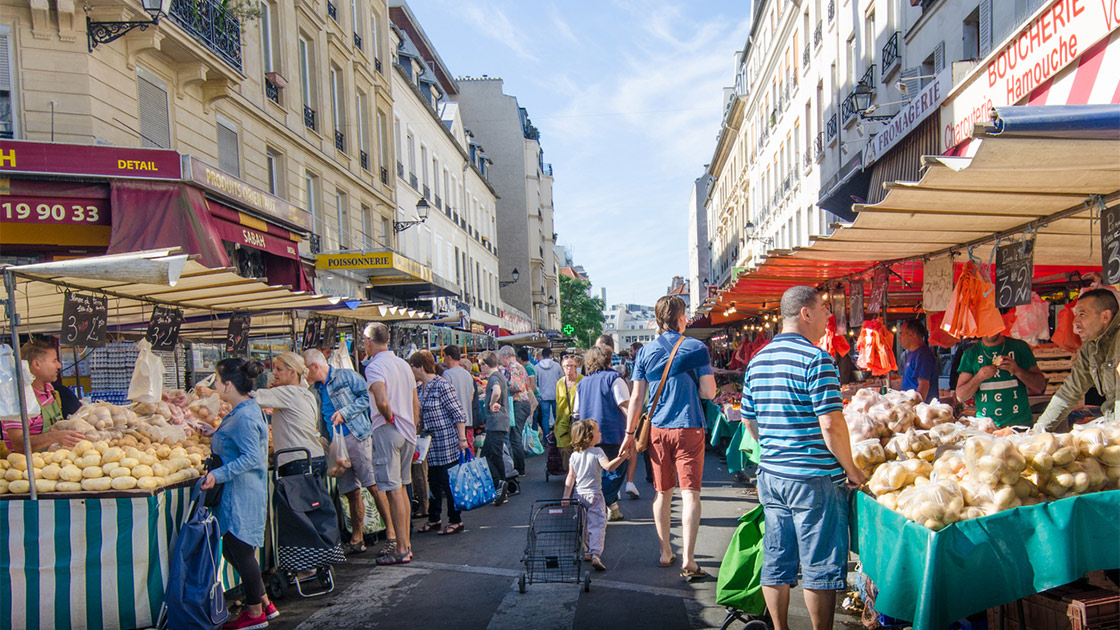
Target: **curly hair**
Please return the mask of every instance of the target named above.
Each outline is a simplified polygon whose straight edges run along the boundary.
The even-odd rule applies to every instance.
[[[574,422],[571,427],[571,445],[574,451],[582,451],[593,446],[594,434],[595,430],[598,426],[597,422],[591,418]]]

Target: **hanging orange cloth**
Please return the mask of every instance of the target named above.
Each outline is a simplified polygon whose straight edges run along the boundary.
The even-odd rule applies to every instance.
[[[1056,316],[1056,323],[1054,332],[1051,337],[1051,341],[1060,347],[1072,353],[1076,354],[1082,344],[1082,339],[1073,331],[1073,309],[1077,302],[1071,302],[1064,307]]]
[[[875,320],[864,321],[857,343],[858,356],[857,365],[860,369],[869,370],[873,376],[885,375],[898,369],[893,349],[893,336],[881,321]]]
[[[850,345],[844,336],[836,334],[836,324],[835,315],[831,315],[829,319],[826,329],[825,335],[817,342],[817,346],[834,357],[838,358],[847,354],[850,352]]]
[[[945,316],[945,312],[935,312],[933,313],[927,313],[927,317],[929,325],[929,345],[944,348],[951,348],[961,340],[946,333],[942,328],[942,324]]]
[[[1006,326],[995,304],[995,291],[992,285],[972,262],[967,262],[953,290],[952,296],[941,327],[944,332],[958,338],[991,336],[1003,332]]]

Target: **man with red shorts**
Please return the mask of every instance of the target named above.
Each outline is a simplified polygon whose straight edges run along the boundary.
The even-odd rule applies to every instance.
[[[665,296],[658,300],[655,311],[660,337],[642,347],[635,361],[625,439],[621,449],[624,453],[633,445],[642,407],[653,408],[650,450],[656,496],[653,507],[655,524],[660,544],[659,567],[673,566],[675,559],[670,543],[671,505],[674,488],[680,486],[682,498],[682,577],[689,581],[710,577],[695,561],[694,552],[701,512],[700,492],[703,471],[705,442],[704,415],[699,399],[714,399],[717,389],[707,348],[700,340],[682,337],[687,323],[686,304],[679,296]],[[668,366],[668,374],[655,409],[652,400]],[[668,360],[679,340],[681,342],[669,367]]]

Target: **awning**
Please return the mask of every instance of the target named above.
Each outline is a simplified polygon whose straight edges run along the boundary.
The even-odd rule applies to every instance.
[[[1060,105],[1056,106],[1010,106],[993,109],[990,129],[982,130],[986,135],[1008,137],[1034,137],[1120,140],[1120,109],[1115,105]]]
[[[352,306],[340,304],[328,309],[315,309],[312,313],[327,317],[337,317],[357,321],[404,321],[429,320],[433,317],[432,313],[393,305],[375,302],[363,302],[357,305]]]
[[[533,332],[514,334],[496,337],[496,340],[499,346],[504,345],[533,346],[538,347],[545,347],[550,345],[550,339],[544,332]]]
[[[210,268],[227,268],[230,263],[201,190],[176,182],[128,180],[111,180],[112,230],[107,252],[112,254],[181,247],[184,253],[198,255],[200,264]]]
[[[368,284],[387,300],[396,301],[410,300],[457,295],[456,287],[441,279],[437,281],[429,267],[409,258],[398,252],[387,249],[375,249],[324,253],[316,256],[316,270],[352,270],[368,275]]]
[[[866,201],[871,177],[871,171],[863,169],[858,158],[846,174],[824,194],[819,199],[817,205],[846,221],[854,220],[853,205]]]

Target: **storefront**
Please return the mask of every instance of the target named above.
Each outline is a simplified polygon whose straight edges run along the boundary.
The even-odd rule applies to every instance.
[[[434,277],[430,268],[395,251],[384,249],[366,251],[354,251],[318,254],[316,258],[316,268],[319,275],[328,278],[334,274],[351,279],[356,283],[361,283],[362,294],[369,300],[399,304],[457,295],[455,287],[446,285],[442,280]]]

